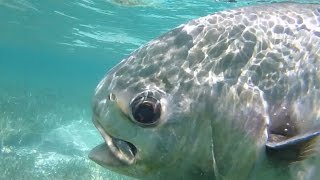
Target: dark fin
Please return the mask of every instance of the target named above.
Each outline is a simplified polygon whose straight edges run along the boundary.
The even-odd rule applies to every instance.
[[[273,158],[275,159],[282,160],[290,162],[293,162],[300,161],[309,157],[319,151],[317,144],[317,140],[320,140],[320,130],[318,131],[304,134],[296,136],[289,138],[284,138],[283,136],[279,135],[270,134],[271,137],[269,139],[266,145],[266,152],[268,156]]]

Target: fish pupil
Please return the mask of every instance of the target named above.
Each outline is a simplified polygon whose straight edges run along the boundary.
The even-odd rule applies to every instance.
[[[153,124],[158,121],[159,117],[160,119],[161,106],[159,102],[155,99],[151,97],[146,97],[142,102],[140,98],[136,100],[136,104],[134,101],[132,108],[132,113],[134,120],[145,125],[148,125]]]

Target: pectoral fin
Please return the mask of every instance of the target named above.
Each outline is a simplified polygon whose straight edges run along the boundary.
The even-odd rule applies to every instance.
[[[319,151],[319,145],[316,141],[320,139],[320,130],[317,131],[308,133],[307,133],[289,138],[284,138],[283,136],[271,134],[269,139],[266,145],[266,151],[267,155],[271,157],[279,160],[283,160],[291,162],[300,161],[307,158],[312,155]]]

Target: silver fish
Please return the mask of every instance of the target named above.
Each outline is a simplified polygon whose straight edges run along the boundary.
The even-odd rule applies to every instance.
[[[93,122],[101,134],[105,142],[93,149],[88,158],[113,171],[140,179],[316,179],[320,178],[319,148],[320,120],[320,4],[273,3],[268,5],[252,6],[224,11],[193,20],[176,28],[141,47],[111,70],[96,88],[93,103]]]

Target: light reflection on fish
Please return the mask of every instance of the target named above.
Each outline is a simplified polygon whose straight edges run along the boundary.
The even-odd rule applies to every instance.
[[[93,109],[93,121],[105,141],[90,152],[89,157],[99,164],[116,172],[141,179],[313,179],[319,179],[319,144],[318,139],[320,131],[320,4],[312,4],[276,3],[262,6],[254,6],[225,11],[197,19],[178,27],[138,49],[109,72],[96,88]]]

